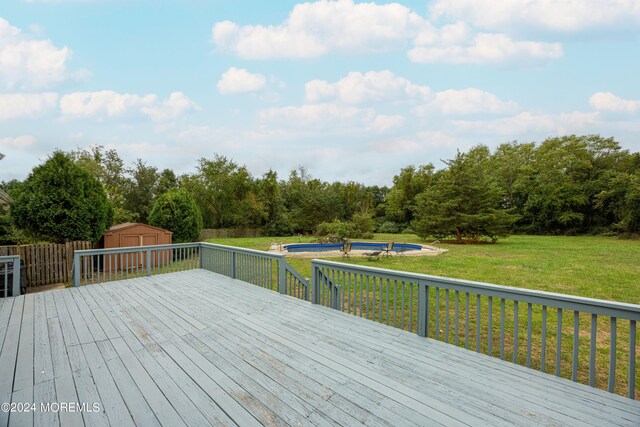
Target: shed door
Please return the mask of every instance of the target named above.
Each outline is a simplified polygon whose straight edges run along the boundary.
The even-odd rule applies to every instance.
[[[125,255],[121,265],[125,268],[129,270],[137,270],[143,265],[144,257],[139,253],[130,253]],[[121,244],[120,247],[129,247],[140,246],[140,235],[136,234],[121,234],[120,240]]]
[[[139,246],[140,244],[140,240],[139,235],[135,234],[136,235],[131,235],[121,234],[121,242],[120,247],[126,247]]]
[[[157,245],[158,243],[158,235],[156,234],[146,234],[140,236],[141,240],[140,245],[141,243],[141,246],[153,245]]]

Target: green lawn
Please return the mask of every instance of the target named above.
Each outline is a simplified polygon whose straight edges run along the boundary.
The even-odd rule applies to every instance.
[[[578,237],[552,236],[511,236],[495,244],[467,245],[437,244],[449,252],[433,257],[390,257],[372,261],[362,257],[340,258],[329,258],[333,260],[392,269],[534,289],[640,304],[640,240],[623,240],[613,237],[582,236]],[[293,243],[314,241],[313,237],[264,237],[260,238],[237,238],[209,240],[214,243],[264,250],[268,250],[271,242]],[[385,241],[425,243],[412,234],[396,235],[376,234],[374,240]],[[288,262],[304,275],[310,277],[311,265],[310,259],[288,258]]]

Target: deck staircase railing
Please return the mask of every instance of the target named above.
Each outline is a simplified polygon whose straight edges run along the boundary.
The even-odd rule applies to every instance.
[[[640,379],[636,371],[637,353],[637,322],[640,318],[640,306],[636,305],[462,280],[319,260],[312,260],[313,289],[311,302],[439,340],[579,382],[635,398]]]
[[[287,263],[284,255],[248,249],[201,242],[191,243],[86,250],[76,251],[74,256],[72,285],[76,287],[87,284],[92,284],[201,268],[308,301],[309,289],[309,281],[305,279]]]

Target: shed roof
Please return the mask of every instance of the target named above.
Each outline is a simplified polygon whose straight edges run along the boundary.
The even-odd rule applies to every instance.
[[[118,224],[113,226],[106,230],[105,229],[105,234],[111,232],[118,231],[138,226],[141,226],[154,229],[160,231],[167,232],[172,234],[172,231],[153,226],[147,224],[139,223],[132,223],[128,222],[126,223]]]

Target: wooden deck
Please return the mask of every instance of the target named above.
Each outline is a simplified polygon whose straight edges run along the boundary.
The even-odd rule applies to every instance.
[[[489,357],[289,297],[203,270],[189,271],[27,295],[0,301],[0,402],[12,402],[14,409],[27,402],[30,412],[0,412],[0,425],[180,426],[219,425],[365,425],[380,426],[445,425],[623,425],[640,426],[640,403]]]

